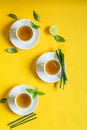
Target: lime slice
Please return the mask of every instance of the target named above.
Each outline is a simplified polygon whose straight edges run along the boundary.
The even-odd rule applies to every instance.
[[[55,26],[50,26],[49,31],[52,36],[53,34],[53,36],[58,34],[58,28]]]

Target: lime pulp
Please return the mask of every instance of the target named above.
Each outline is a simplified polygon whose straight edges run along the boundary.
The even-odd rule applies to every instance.
[[[53,34],[53,36],[58,34],[58,28],[55,26],[50,26],[49,31],[52,36]]]

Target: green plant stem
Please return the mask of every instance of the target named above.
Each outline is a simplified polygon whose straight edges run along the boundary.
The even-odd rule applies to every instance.
[[[62,49],[58,49],[56,52],[56,54],[61,66],[61,71],[60,84],[60,88],[63,88],[64,90],[64,85],[66,84],[67,78],[65,71],[65,66],[64,59],[64,55],[61,50]]]
[[[32,114],[33,116],[33,112],[29,114],[21,117],[16,120],[13,121],[7,124],[8,125],[10,125],[17,122],[17,121],[21,121],[21,120],[26,118],[27,116],[29,118]]]
[[[21,125],[28,122],[33,120],[37,118],[38,117],[33,117],[35,118],[32,118],[28,120],[26,120],[17,124],[10,126],[10,128],[13,128]]]
[[[27,119],[29,119],[34,116],[37,115],[35,114],[37,113],[33,114],[30,116],[28,116],[28,117],[21,120],[16,123],[12,124],[14,125],[17,125],[25,121],[27,121]]]

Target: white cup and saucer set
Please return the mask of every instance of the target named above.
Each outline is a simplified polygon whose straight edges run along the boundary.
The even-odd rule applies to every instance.
[[[12,88],[9,93],[8,96],[8,105],[11,110],[12,111],[16,114],[20,115],[24,116],[22,115],[27,115],[33,112],[35,112],[33,111],[37,108],[38,102],[38,97],[37,95],[34,99],[32,96],[32,94],[28,93],[26,89],[34,89],[30,86],[25,84],[20,84],[22,85],[18,85]]]
[[[44,81],[48,83],[54,83],[60,80],[61,76],[61,66],[59,61],[55,52],[48,52],[43,54],[37,59],[36,64],[36,72],[39,78]]]
[[[11,43],[16,47],[23,50],[29,49],[35,46],[39,40],[40,36],[40,32],[39,29],[36,29],[31,26],[31,22],[33,22],[35,24],[32,20],[26,19],[18,19],[20,20],[16,20],[16,22],[14,22],[10,28],[9,35]]]

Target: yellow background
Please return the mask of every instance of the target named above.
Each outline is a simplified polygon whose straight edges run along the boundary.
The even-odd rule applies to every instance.
[[[29,130],[69,130],[87,130],[87,84],[86,80],[87,68],[87,58],[86,60],[87,52],[87,4],[86,0],[60,0],[45,0],[31,0],[33,1],[25,0],[0,0],[0,98],[7,97],[9,92],[15,85],[24,84],[28,84],[34,88],[38,87],[41,91],[45,92],[45,96],[39,96],[39,103],[37,108],[35,111],[38,117],[37,120],[27,123],[14,129]],[[67,64],[67,70],[68,82],[64,90],[59,89],[59,84],[50,83],[46,83],[40,80],[37,76],[35,72],[35,63],[38,57],[42,54],[49,51],[53,51],[55,52],[57,48],[61,48],[65,55],[65,59]],[[36,24],[40,25],[40,39],[38,43],[34,48],[27,50],[19,50],[19,52],[15,54],[9,54],[4,50],[8,48],[13,47],[9,40],[8,32],[10,27],[15,20],[7,16],[9,13],[13,13],[17,15],[19,19],[24,18],[33,19]],[[10,111],[8,107],[7,103],[3,104],[0,104],[0,130],[9,130],[7,123],[18,118],[19,116]],[[57,43],[51,35],[47,33],[46,28],[51,25],[56,25],[59,30],[59,35],[63,36],[67,40],[63,43]],[[39,14],[41,18],[40,22],[34,20],[33,15],[33,9]]]

